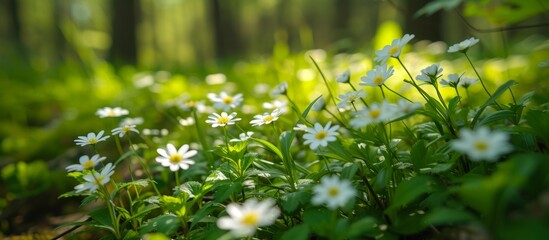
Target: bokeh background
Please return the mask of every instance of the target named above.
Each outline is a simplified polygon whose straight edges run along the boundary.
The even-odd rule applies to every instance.
[[[57,198],[63,193],[73,188],[74,182],[67,180],[64,167],[76,161],[79,155],[84,153],[72,143],[76,137],[106,128],[94,114],[96,109],[106,106],[120,106],[131,109],[132,115],[155,120],[144,123],[153,138],[178,117],[159,114],[159,105],[168,103],[189,92],[203,95],[232,86],[242,92],[259,92],[257,85],[271,87],[283,81],[306,80],[318,77],[306,56],[313,55],[324,65],[332,78],[341,70],[351,68],[356,79],[370,68],[375,51],[406,33],[415,33],[413,49],[422,62],[459,57],[444,55],[448,46],[473,36],[481,39],[481,44],[470,51],[493,86],[507,79],[516,79],[520,84],[517,95],[534,89],[545,91],[549,74],[548,68],[538,66],[549,59],[549,3],[542,0],[493,0],[473,1],[457,0],[441,1],[417,0],[191,0],[0,0],[0,237],[51,235],[57,225],[81,217],[78,199]],[[304,83],[299,86],[310,90],[314,83]],[[458,60],[446,64],[466,65]]]

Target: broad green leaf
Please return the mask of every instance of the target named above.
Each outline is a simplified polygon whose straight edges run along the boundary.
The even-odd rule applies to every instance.
[[[193,198],[196,196],[201,194],[202,192],[202,183],[195,181],[188,181],[175,188],[175,194],[177,195],[182,192],[186,193],[189,197],[189,198]]]
[[[363,236],[364,234],[377,228],[378,224],[378,220],[371,216],[367,216],[351,224],[347,233],[347,237],[352,238]]]
[[[479,118],[485,109],[487,107],[495,102],[507,89],[516,84],[518,84],[513,80],[509,80],[498,88],[492,95],[479,109],[473,119],[471,125],[473,127],[475,126]]]
[[[283,240],[305,240],[309,239],[309,226],[306,224],[301,224],[293,227],[284,233],[281,238]]]
[[[112,221],[107,206],[103,206],[93,210],[88,214],[92,219],[101,224],[112,228]]]
[[[390,211],[399,208],[408,204],[412,202],[418,198],[422,195],[431,192],[434,188],[434,180],[428,176],[419,175],[408,180],[400,182],[400,183],[396,189],[392,201],[386,211]]]
[[[285,212],[292,213],[296,210],[297,210],[300,205],[303,205],[309,202],[311,197],[311,194],[306,191],[299,191],[295,192],[291,192],[284,195],[283,195],[281,204],[282,208]]]
[[[427,153],[428,153],[427,149],[423,140],[418,140],[412,147],[410,151],[410,159],[416,172],[419,172],[419,169],[423,168],[426,166],[427,162]]]
[[[220,202],[224,201],[230,197],[230,195],[236,192],[239,192],[242,186],[242,183],[238,181],[234,182],[227,180],[223,181],[220,181],[218,186],[214,188],[215,192],[214,196],[215,198],[214,202]]]
[[[157,232],[165,234],[170,235],[176,232],[181,225],[181,223],[178,217],[174,215],[170,214],[161,215],[154,218],[150,219],[144,224],[139,228],[139,232],[142,236],[147,233]]]
[[[501,110],[491,113],[481,120],[479,121],[478,125],[483,126],[483,125],[487,125],[494,122],[501,121],[505,120],[512,119],[516,116],[515,112],[508,110]]]
[[[190,228],[191,229],[199,223],[203,219],[217,209],[222,207],[223,206],[219,203],[215,203],[217,202],[210,201],[202,206],[192,217],[192,222]]]
[[[432,210],[428,212],[424,218],[424,222],[429,225],[445,225],[462,223],[471,221],[475,219],[473,215],[463,210],[447,208],[448,207],[440,207]]]

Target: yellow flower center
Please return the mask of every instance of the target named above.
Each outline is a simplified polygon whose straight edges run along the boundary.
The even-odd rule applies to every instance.
[[[116,112],[113,110],[109,110],[107,114],[109,116],[116,116]]]
[[[94,162],[90,160],[82,164],[82,167],[85,169],[90,169],[94,166]]]
[[[268,116],[263,117],[263,121],[265,122],[269,122],[273,120],[275,118],[271,115],[266,115]]]
[[[131,128],[128,126],[126,126],[122,128],[122,131],[126,132],[130,131]]]
[[[228,117],[219,117],[217,120],[218,124],[228,124],[230,120],[229,119]]]
[[[197,104],[193,101],[187,101],[189,102],[185,102],[185,106],[189,107],[193,107]]]
[[[98,140],[97,138],[90,138],[89,140],[88,138],[88,143],[91,144],[95,144],[99,141]]]
[[[373,83],[377,85],[381,85],[382,81],[383,83],[383,78],[381,76],[377,76],[373,79]]]
[[[371,110],[369,113],[369,114],[373,119],[377,119],[380,116],[381,112],[379,109],[373,109],[375,110]]]
[[[99,186],[99,185],[103,185],[101,183],[105,177],[104,176],[100,176],[96,178],[95,179],[95,184]]]
[[[340,190],[336,187],[330,187],[328,190],[328,194],[330,197],[334,197],[338,195],[339,191]]]
[[[225,97],[222,99],[223,103],[228,104],[232,103],[234,100],[232,97],[228,96],[226,97]]]
[[[321,140],[325,138],[328,134],[326,131],[320,131],[315,134],[315,137],[317,140]]]
[[[488,144],[484,141],[477,141],[475,144],[475,148],[480,151],[484,151],[488,148]]]
[[[178,153],[170,155],[169,160],[172,164],[176,164],[180,163],[183,159],[182,155]]]
[[[390,48],[388,52],[390,54],[388,55],[392,55],[391,56],[395,54],[399,51],[399,48],[397,46],[393,46],[392,48],[391,46],[391,50]]]
[[[259,219],[258,215],[254,212],[250,212],[252,213],[247,213],[242,219],[242,223],[246,225],[250,225],[255,226],[258,224]]]

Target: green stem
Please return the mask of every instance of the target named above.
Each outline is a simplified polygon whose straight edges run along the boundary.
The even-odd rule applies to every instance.
[[[197,133],[198,138],[203,150],[209,166],[211,170],[212,169],[214,168],[214,161],[215,161],[212,154],[210,150],[210,146],[206,140],[206,135],[202,129],[201,128],[201,122],[200,122],[197,114],[195,109],[193,109],[191,113],[193,118],[195,122],[195,126]]]
[[[490,98],[492,96],[486,87],[480,75],[473,64],[466,52],[464,52],[464,54],[466,57],[468,61],[472,67],[479,80],[480,81],[483,88]]]
[[[151,173],[150,173],[149,169],[144,160],[137,152],[132,143],[132,141],[129,135],[127,135],[128,140],[129,142],[130,148],[134,153],[138,160],[142,168],[146,174],[149,179],[150,182],[158,196],[162,196],[161,195],[156,185]]]
[[[411,101],[411,100],[407,98],[395,91],[391,89],[387,86],[384,84],[383,85],[383,86],[393,93],[402,98],[406,100],[411,103],[413,103],[413,101]]]

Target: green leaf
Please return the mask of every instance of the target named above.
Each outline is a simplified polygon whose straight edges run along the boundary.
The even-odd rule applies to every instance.
[[[107,207],[108,206],[103,206],[96,209],[92,210],[89,214],[90,217],[97,222],[101,224],[112,228],[112,222],[109,211]]]
[[[424,223],[431,225],[445,225],[456,224],[465,222],[469,222],[475,219],[473,215],[463,210],[447,208],[445,207],[440,207],[432,210],[424,216]]]
[[[530,110],[526,115],[525,117],[528,125],[532,128],[534,134],[535,134],[539,137],[544,141],[546,145],[549,145],[549,112],[545,111],[537,110]]]
[[[419,172],[420,169],[425,167],[427,163],[427,149],[425,145],[425,142],[421,140],[418,140],[412,147],[410,151],[410,159],[416,172]]]
[[[225,181],[219,181],[218,183],[219,185],[215,188],[215,192],[214,196],[215,200],[214,201],[219,203],[220,202],[224,201],[230,197],[230,195],[236,192],[240,191],[241,187],[242,187],[242,183],[238,181],[237,182],[233,182],[228,180],[223,180]]]
[[[364,234],[377,228],[378,221],[374,217],[368,216],[367,216],[355,222],[350,225],[349,230],[347,234],[347,237],[352,238],[363,236]]]
[[[219,203],[215,203],[217,202],[210,201],[202,206],[192,217],[192,222],[190,228],[191,229],[203,219],[207,216],[211,214],[212,212],[218,208],[222,207],[223,206]]]
[[[420,9],[414,14],[414,17],[419,17],[423,15],[431,15],[438,11],[443,10],[451,10],[459,6],[463,0],[433,0],[435,1],[431,1]]]
[[[268,149],[269,150],[276,154],[280,159],[284,159],[282,152],[273,144],[265,140],[257,138],[252,138],[254,137],[250,138],[250,139],[262,145]]]
[[[298,191],[296,192],[291,192],[286,194],[282,197],[283,201],[281,203],[282,208],[285,212],[292,213],[297,210],[299,206],[302,206],[309,202],[310,198],[311,198],[311,194],[306,191]]]
[[[401,182],[398,186],[392,199],[393,200],[390,204],[386,211],[390,211],[399,208],[408,204],[412,202],[418,198],[422,195],[431,192],[434,188],[434,180],[428,176],[419,175],[407,180]]]
[[[168,235],[174,234],[181,225],[181,222],[177,216],[170,214],[166,214],[168,215],[163,215],[153,218],[149,220],[139,228],[140,235],[144,235],[145,233],[158,232]]]
[[[478,123],[479,126],[487,125],[494,122],[501,121],[505,120],[512,119],[516,116],[515,112],[510,110],[501,110],[489,114]]]
[[[513,80],[509,80],[498,88],[492,95],[479,109],[474,117],[472,122],[471,125],[473,127],[475,126],[479,118],[485,109],[487,107],[495,102],[497,98],[499,98],[507,89],[516,84],[518,84]]]
[[[193,198],[198,195],[200,195],[202,192],[202,183],[195,181],[188,181],[175,188],[175,194],[177,195],[182,192],[188,194],[189,198]]]
[[[116,166],[122,161],[131,156],[135,154],[134,151],[128,151],[123,154],[115,161],[114,165]]]
[[[281,152],[283,157],[282,159],[288,176],[290,181],[289,183],[294,191],[295,189],[297,176],[296,167],[292,156],[290,151],[291,145],[296,134],[295,131],[284,131],[280,136],[280,140]]]
[[[309,226],[305,224],[301,224],[293,227],[284,233],[281,238],[283,240],[305,240],[309,239]]]
[[[346,164],[342,170],[341,173],[341,178],[346,179],[352,179],[356,174],[358,170],[359,166],[359,164],[357,163],[353,163],[349,164]]]

